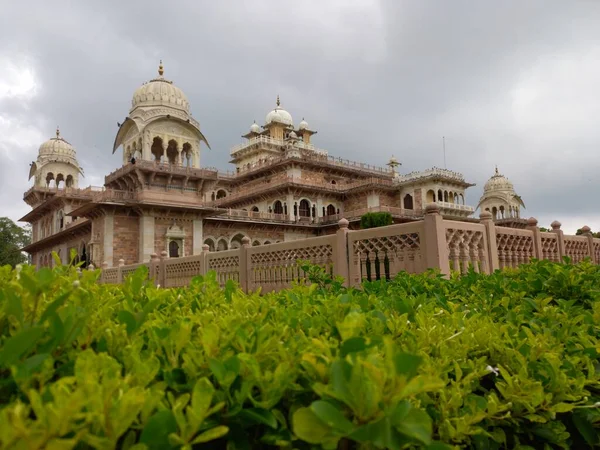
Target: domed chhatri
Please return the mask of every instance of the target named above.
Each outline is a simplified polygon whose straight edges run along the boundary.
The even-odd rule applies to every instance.
[[[166,80],[163,75],[164,69],[161,59],[158,70],[158,77],[149,81],[138,88],[133,94],[131,111],[138,107],[146,107],[167,106],[184,111],[189,114],[190,109],[188,99],[181,89],[175,86],[172,81]]]
[[[478,206],[482,211],[490,212],[495,220],[510,219],[520,219],[520,210],[525,207],[524,203],[520,196],[516,194],[513,184],[504,175],[500,174],[496,166],[495,172],[489,180],[485,183],[482,197],[480,199]]]
[[[265,120],[266,124],[271,124],[269,123],[275,122],[283,124],[288,126],[293,127],[293,120],[291,114],[282,108],[280,103],[279,94],[277,97],[275,110],[274,109],[268,113]]]
[[[259,125],[254,122],[250,127],[250,132],[254,133],[258,133],[257,134],[261,132],[261,129]]]
[[[36,161],[32,162],[30,167],[29,178],[35,177],[35,185],[41,187],[77,187],[78,181],[78,175],[83,173],[76,158],[76,151],[74,147],[60,135],[60,131],[57,126],[56,135],[40,145]]]
[[[510,190],[508,191],[514,190],[514,186],[504,175],[500,174],[496,166],[494,175],[488,180],[484,186],[484,192],[487,192],[495,190]]]
[[[57,126],[56,133],[56,137],[53,137],[40,145],[39,150],[39,156],[45,155],[43,156],[56,155],[54,156],[62,155],[67,157],[76,158],[76,152],[73,146],[63,138],[60,135],[60,131]]]
[[[298,129],[301,130],[307,130],[308,128],[308,124],[303,117],[302,120],[299,124]]]

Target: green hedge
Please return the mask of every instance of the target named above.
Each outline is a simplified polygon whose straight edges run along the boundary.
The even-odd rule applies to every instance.
[[[366,283],[361,290],[346,290],[315,268],[309,270],[313,284],[266,295],[246,295],[231,283],[221,290],[212,275],[196,278],[187,289],[160,289],[144,281],[143,269],[121,286],[97,285],[98,272],[84,271],[80,277],[72,267],[35,271],[30,267],[0,269],[0,448],[54,449],[283,448],[422,448],[523,449],[586,448],[598,444],[600,387],[600,268],[586,262],[576,266],[536,262],[518,269],[488,276],[473,273],[447,280],[433,274],[400,275],[391,282]]]
[[[360,223],[361,229],[366,229],[379,227],[384,226],[393,225],[393,219],[391,214],[387,212],[368,212],[361,216],[361,219]]]

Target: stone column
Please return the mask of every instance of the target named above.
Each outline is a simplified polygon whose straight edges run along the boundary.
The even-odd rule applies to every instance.
[[[114,213],[111,211],[105,211],[104,221],[103,246],[103,261],[107,262],[109,267],[113,267],[113,260],[114,238]]]
[[[146,262],[150,260],[152,254],[155,253],[154,245],[155,235],[155,219],[153,216],[145,214],[139,217],[139,262]]]
[[[590,258],[591,262],[597,264],[600,262],[596,260],[594,249],[594,240],[593,235],[589,226],[586,225],[581,228],[584,237],[585,236],[588,240],[588,255]]]
[[[424,219],[424,233],[425,239],[421,241],[421,245],[425,244],[425,259],[427,268],[439,269],[441,274],[447,277],[450,273],[450,269],[446,239],[444,222],[437,204],[430,204],[426,206],[426,213]]]
[[[293,221],[294,219],[294,199],[293,194],[287,194],[286,199],[287,206],[288,212],[288,216],[289,220]]]
[[[192,151],[193,157],[192,166],[196,168],[200,168],[200,144],[198,143],[192,145]]]
[[[203,222],[202,218],[198,218],[193,220],[193,234],[192,241],[193,249],[192,254],[195,255],[201,254],[203,249]]]

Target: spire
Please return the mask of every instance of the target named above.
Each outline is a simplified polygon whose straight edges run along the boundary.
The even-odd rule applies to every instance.
[[[498,167],[496,164],[495,169],[495,175],[499,175]]]
[[[162,77],[164,73],[164,69],[162,61],[162,59],[161,58],[159,65],[158,72],[159,76],[161,76]]]
[[[280,100],[279,95],[277,95],[276,106],[279,107],[280,105]]]
[[[56,133],[56,138],[59,139],[60,139],[60,132],[59,127],[57,124]]]

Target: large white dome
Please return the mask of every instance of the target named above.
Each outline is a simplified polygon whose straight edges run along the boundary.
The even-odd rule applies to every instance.
[[[279,96],[277,96],[276,108],[268,113],[265,120],[266,124],[270,124],[271,122],[275,122],[290,126],[293,126],[293,120],[291,114],[285,110],[281,108],[280,103]]]
[[[149,107],[166,106],[181,110],[189,114],[189,102],[183,91],[174,85],[172,81],[167,80],[163,77],[164,69],[161,61],[158,72],[160,76],[142,85],[134,92],[132,100],[132,110],[138,106],[145,107]]]
[[[486,183],[484,186],[484,192],[497,191],[514,191],[514,187],[512,183],[504,176],[499,173],[496,167],[495,173]]]

